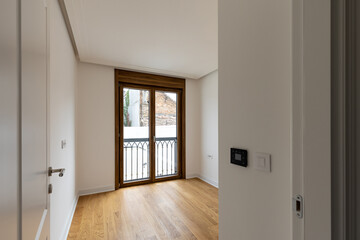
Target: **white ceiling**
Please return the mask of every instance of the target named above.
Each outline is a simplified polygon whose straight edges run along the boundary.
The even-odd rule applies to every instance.
[[[81,61],[112,66],[121,68],[197,79],[217,69],[218,45],[217,0],[65,0],[66,7],[79,55]]]

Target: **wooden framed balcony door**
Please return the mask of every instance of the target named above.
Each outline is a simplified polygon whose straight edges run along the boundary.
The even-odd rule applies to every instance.
[[[185,150],[184,146],[185,138],[185,118],[184,114],[185,104],[184,94],[185,86],[185,80],[175,78],[178,86],[174,87],[174,78],[153,75],[119,70],[115,70],[115,100],[115,122],[116,136],[115,141],[116,145],[115,174],[115,184],[116,188],[136,185],[181,178],[185,178]],[[133,79],[143,79],[140,84]],[[149,79],[157,81],[149,83]]]

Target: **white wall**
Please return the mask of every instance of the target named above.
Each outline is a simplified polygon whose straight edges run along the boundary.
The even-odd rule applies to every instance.
[[[199,176],[204,180],[215,186],[218,186],[218,71],[215,71],[198,80],[200,87],[200,111],[201,115],[199,124],[200,124],[201,137],[200,142],[200,155],[201,153],[200,162],[200,167]]]
[[[50,10],[49,14],[50,18],[50,80],[49,93],[50,99],[49,114],[50,128],[49,126],[50,136],[50,165],[54,168],[67,168],[63,178],[59,178],[57,174],[53,175],[50,180],[53,185],[53,192],[51,195],[51,203],[50,207],[51,213],[51,239],[64,239],[67,232],[68,224],[72,214],[73,208],[77,198],[76,179],[76,157],[75,146],[76,140],[75,136],[76,112],[76,95],[77,63],[64,21],[57,0],[52,0],[49,2]],[[61,140],[66,140],[67,144],[65,149],[61,149]]]
[[[201,119],[200,104],[200,87],[199,80],[187,79],[186,82],[186,177],[189,178],[199,176],[200,170],[200,162],[201,156],[200,152],[201,146],[200,142],[201,140],[201,128],[200,123]]]
[[[114,189],[115,158],[114,127],[114,69],[110,67],[85,63],[79,63],[78,101],[77,104],[77,128],[78,186],[80,194],[86,194],[98,191],[104,191]],[[191,177],[199,175],[200,169],[200,117],[200,95],[199,82],[196,80],[186,80],[186,129],[187,135],[186,144],[187,176]]]
[[[94,191],[102,191],[114,189],[115,161],[115,142],[114,97],[114,68],[91,64],[79,63],[78,93],[77,112],[77,135],[78,179],[78,185],[80,194],[90,193]]]
[[[255,1],[219,1],[219,177],[219,229],[220,239],[283,240],[291,239],[291,206],[290,149],[291,95],[292,65],[291,50],[291,1],[278,0],[274,1],[261,0]],[[272,158],[272,173],[254,171],[252,162],[255,152],[261,152],[270,153]],[[249,156],[249,165],[247,169],[230,163],[230,147],[244,148],[248,150]]]

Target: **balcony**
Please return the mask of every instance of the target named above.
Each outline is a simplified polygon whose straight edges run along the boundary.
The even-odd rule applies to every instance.
[[[124,139],[124,144],[123,148],[124,154],[124,182],[129,182],[134,181],[145,180],[150,178],[150,155],[149,138],[131,138],[127,139]],[[178,173],[177,148],[177,137],[171,137],[167,138],[155,138],[155,177],[158,178],[175,175]]]

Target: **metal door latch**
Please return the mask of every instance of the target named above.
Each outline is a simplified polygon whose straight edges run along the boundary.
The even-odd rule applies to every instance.
[[[303,197],[301,195],[297,195],[293,197],[293,210],[298,218],[301,219],[303,218]]]
[[[52,184],[49,184],[48,187],[48,194],[51,194],[53,190],[53,188]]]
[[[54,169],[51,167],[49,167],[48,172],[48,176],[52,176],[53,173],[59,173],[59,177],[63,177],[65,170],[65,168]]]

